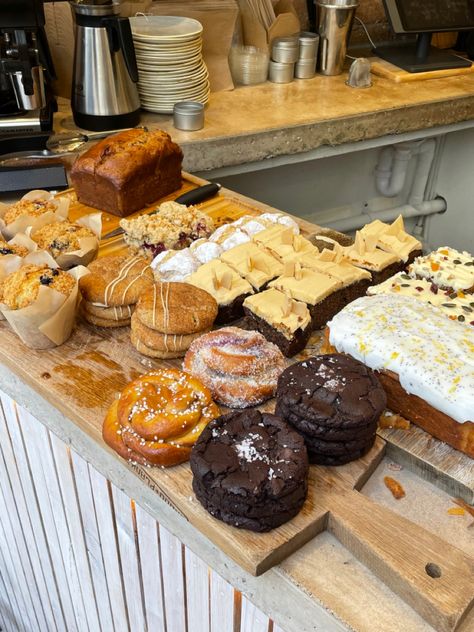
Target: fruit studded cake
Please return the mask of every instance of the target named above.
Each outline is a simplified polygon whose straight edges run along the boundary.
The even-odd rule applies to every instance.
[[[410,296],[422,302],[431,304],[441,311],[449,318],[460,322],[464,322],[474,326],[474,296],[466,293],[461,290],[442,289],[429,280],[410,277],[407,273],[401,272],[391,277],[381,284],[369,287],[367,290],[367,295],[392,294],[396,294],[404,296]]]
[[[452,248],[444,246],[423,257],[416,258],[409,268],[410,275],[414,277],[427,279],[439,287],[444,289],[461,290],[470,294],[474,293],[474,257],[468,252],[460,252]]]
[[[330,345],[338,351],[349,355],[377,371],[387,394],[389,408],[414,422],[441,440],[474,457],[474,330],[463,322],[449,320],[438,308],[425,304],[412,297],[395,294],[381,294],[357,299],[346,307],[328,323]]]
[[[71,179],[79,201],[90,206],[124,217],[181,188],[181,167],[183,156],[181,149],[166,132],[160,130],[148,131],[141,129],[131,129],[113,135],[97,143],[90,149],[76,159],[71,172]]]

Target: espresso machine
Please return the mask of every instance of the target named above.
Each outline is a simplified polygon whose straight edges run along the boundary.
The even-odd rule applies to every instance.
[[[55,77],[54,68],[44,28],[45,22],[43,7],[43,0],[0,0],[0,137],[17,136],[25,136],[52,129],[52,117],[57,105],[50,89],[50,83]]]

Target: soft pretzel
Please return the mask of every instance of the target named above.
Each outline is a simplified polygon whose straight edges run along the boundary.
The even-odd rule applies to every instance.
[[[187,460],[193,445],[206,425],[221,413],[213,401],[209,390],[198,380],[179,370],[170,368],[153,371],[131,382],[122,392],[119,399],[111,407],[104,421],[103,439],[123,457],[142,464],[168,466],[177,464]]]
[[[269,342],[259,332],[242,330],[236,327],[226,327],[203,335],[192,343],[184,359],[184,369],[198,378],[210,389],[215,400],[231,408],[244,408],[262,403],[274,395],[278,377],[286,366],[284,358],[277,346]]]

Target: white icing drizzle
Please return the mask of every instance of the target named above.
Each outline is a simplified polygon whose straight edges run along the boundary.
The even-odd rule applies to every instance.
[[[112,294],[119,283],[125,279],[130,271],[136,263],[142,260],[142,257],[136,256],[128,261],[127,260],[119,271],[118,275],[106,286],[104,293],[104,303],[106,307],[109,307],[109,299]],[[126,288],[122,295],[122,303],[124,303],[126,294],[128,290],[138,278],[140,278],[149,266],[146,266],[142,271],[140,275],[136,276]]]
[[[460,423],[474,420],[474,331],[469,325],[447,319],[441,311],[430,305],[421,303],[414,297],[388,294],[360,298],[348,305],[328,323],[331,344],[340,352],[345,352],[375,370],[390,370],[397,374],[401,385],[407,393],[416,395],[438,410]]]
[[[169,320],[170,313],[169,312],[169,299],[170,283],[162,284],[161,282],[160,287],[160,297],[161,303],[163,310],[163,328],[165,331],[163,339],[166,351],[169,352],[168,338]],[[165,293],[163,295],[163,286],[166,285]],[[154,319],[155,317],[155,308],[154,310]],[[155,325],[155,319],[154,322]]]

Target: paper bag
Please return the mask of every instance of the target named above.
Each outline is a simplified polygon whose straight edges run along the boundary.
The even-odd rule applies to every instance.
[[[300,22],[293,4],[293,0],[280,0],[274,7],[276,18],[268,30],[259,22],[257,21],[252,13],[245,9],[241,10],[244,44],[248,46],[254,46],[263,50],[271,50],[271,44],[274,38],[288,36],[297,33],[301,30]]]

